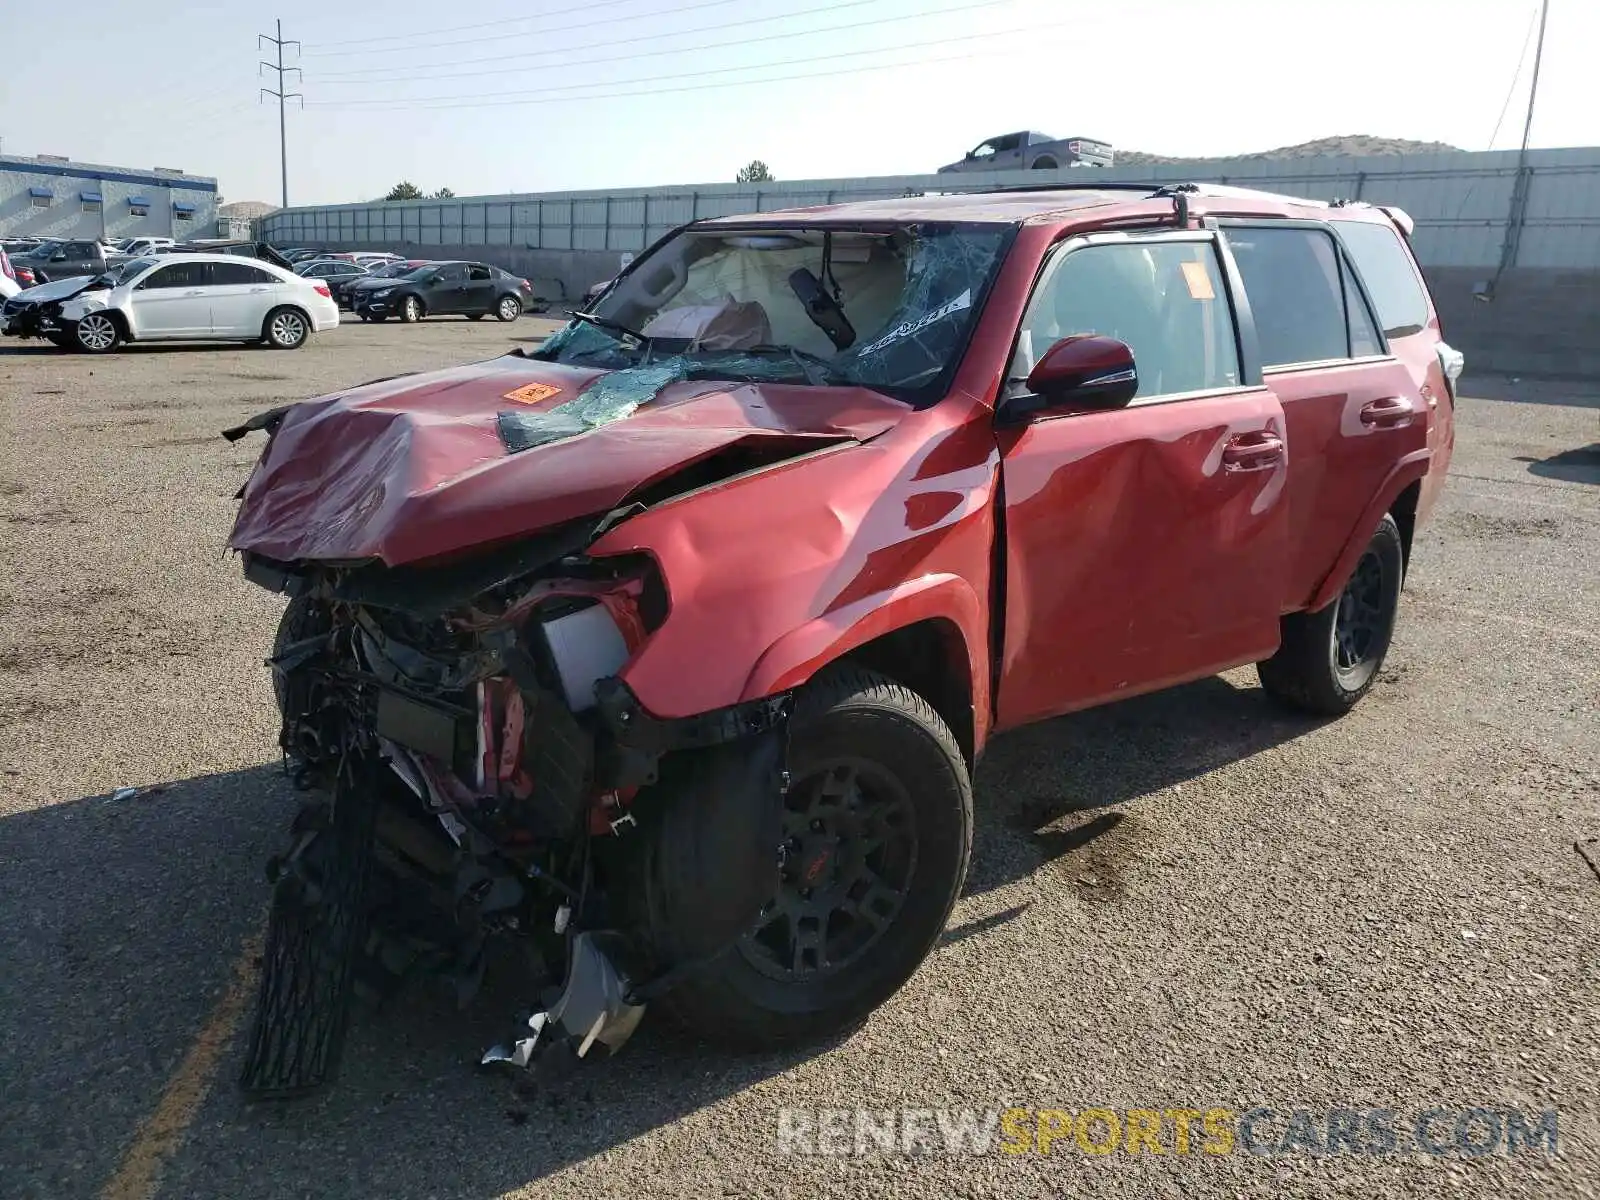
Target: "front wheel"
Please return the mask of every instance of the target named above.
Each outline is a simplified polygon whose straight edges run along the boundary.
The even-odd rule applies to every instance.
[[[1283,618],[1280,650],[1256,667],[1265,691],[1294,708],[1335,717],[1349,711],[1370,690],[1389,648],[1397,613],[1404,566],[1403,541],[1393,516],[1385,514],[1340,595],[1318,612],[1292,614]]]
[[[121,330],[115,319],[103,312],[88,313],[74,324],[73,341],[82,350],[89,353],[105,353],[115,350],[122,340]]]
[[[952,733],[922,696],[879,674],[845,666],[825,673],[800,692],[790,724],[788,766],[792,780],[783,802],[771,863],[724,863],[726,872],[771,871],[764,890],[770,897],[732,947],[664,995],[662,1005],[694,1032],[738,1049],[768,1049],[829,1035],[854,1024],[892,995],[915,971],[944,927],[965,878],[972,840],[972,796],[967,768]],[[642,912],[656,950],[678,944],[704,915],[694,904],[674,899],[701,895],[681,873],[698,870],[696,856],[674,852],[674,846],[706,844],[718,831],[681,827],[716,815],[687,792],[668,796],[666,810],[646,854],[642,884],[651,901]]]
[[[414,297],[407,296],[402,300],[399,311],[400,319],[406,323],[414,323],[420,320],[423,314],[420,302]]]

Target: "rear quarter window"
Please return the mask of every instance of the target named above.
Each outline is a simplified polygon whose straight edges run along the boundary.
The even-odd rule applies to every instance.
[[[1366,286],[1386,335],[1392,338],[1417,333],[1425,327],[1429,318],[1429,306],[1426,292],[1395,229],[1385,224],[1341,220],[1335,227]]]

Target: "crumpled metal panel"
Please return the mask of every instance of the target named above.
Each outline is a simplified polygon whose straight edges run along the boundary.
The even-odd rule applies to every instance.
[[[910,408],[879,393],[852,387],[787,387],[780,383],[674,380],[681,367],[668,359],[590,396],[603,371],[532,360],[513,354],[486,363],[397,379],[297,405],[285,416],[246,486],[229,544],[279,561],[379,559],[392,567],[516,539],[615,507],[631,494],[721,449],[751,438],[782,436],[801,447],[874,437],[894,426]],[[499,413],[525,410],[538,431],[538,416],[588,395],[584,435],[549,439],[513,455],[500,437]],[[794,378],[793,363],[781,358],[755,360],[775,378]]]
[[[594,380],[576,399],[544,412],[502,411],[498,417],[498,429],[508,451],[515,453],[552,442],[581,435],[601,426],[628,417],[642,405],[656,397],[667,385],[682,380],[687,372],[687,361],[679,358],[659,364],[612,372]]]

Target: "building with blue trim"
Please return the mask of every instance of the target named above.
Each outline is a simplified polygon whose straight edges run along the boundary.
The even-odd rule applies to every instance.
[[[27,235],[109,240],[141,236],[167,236],[179,240],[217,235],[217,180],[161,168],[142,170],[76,162],[53,156],[18,157],[0,155],[0,238]]]

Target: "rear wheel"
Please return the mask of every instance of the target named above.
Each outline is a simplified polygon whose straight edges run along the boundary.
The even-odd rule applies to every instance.
[[[1391,515],[1385,514],[1340,595],[1318,612],[1292,614],[1283,618],[1281,646],[1273,657],[1257,665],[1264,690],[1286,704],[1318,714],[1336,716],[1349,711],[1370,689],[1389,649],[1396,617],[1403,573],[1403,546],[1398,526]]]
[[[88,353],[105,353],[115,350],[122,340],[122,331],[116,320],[105,312],[93,312],[79,319],[74,325],[73,340],[78,347]]]
[[[264,324],[263,338],[272,348],[287,350],[296,349],[303,345],[310,335],[310,322],[302,311],[292,308],[279,308],[269,313]]]
[[[765,1049],[824,1036],[854,1024],[895,992],[913,974],[941,931],[964,881],[972,838],[972,800],[967,769],[953,735],[923,698],[879,674],[855,668],[836,668],[800,693],[790,727],[787,765],[791,775],[772,865],[725,863],[727,871],[770,870],[770,898],[736,943],[664,995],[662,1005],[702,1037],[738,1048]],[[673,898],[697,894],[691,882],[674,876],[697,869],[694,857],[671,852],[681,837],[705,844],[679,825],[715,817],[717,808],[672,795],[646,854],[643,886],[650,900],[641,913],[655,949],[671,948],[703,914]]]
[[[499,299],[495,312],[496,318],[502,322],[516,321],[522,310],[522,306],[519,300],[514,296],[506,295]]]

